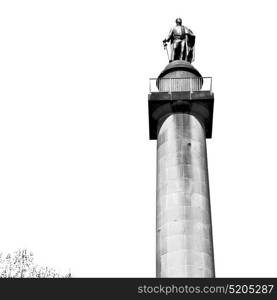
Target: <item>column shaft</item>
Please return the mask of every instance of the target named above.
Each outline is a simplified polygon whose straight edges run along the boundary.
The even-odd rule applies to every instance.
[[[157,277],[214,277],[214,263],[211,218],[206,147],[205,131],[197,118],[189,114],[180,113],[170,115],[164,122],[159,131],[157,142],[157,224],[156,228],[157,232],[156,250],[157,264]]]

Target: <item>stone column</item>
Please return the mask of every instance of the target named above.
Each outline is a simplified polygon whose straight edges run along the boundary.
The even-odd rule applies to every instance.
[[[209,192],[208,174],[205,131],[197,118],[192,115],[185,113],[177,113],[169,116],[162,125],[159,131],[157,141],[157,224],[156,228],[157,232],[156,250],[157,264],[157,277],[215,277],[212,235],[211,214]]]

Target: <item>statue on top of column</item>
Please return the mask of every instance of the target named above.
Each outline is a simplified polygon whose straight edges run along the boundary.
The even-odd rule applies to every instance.
[[[183,60],[190,63],[194,60],[194,56],[195,36],[192,31],[188,28],[182,25],[182,19],[177,17],[176,21],[176,25],[171,29],[167,38],[163,40],[164,47],[167,51],[167,44],[170,40],[171,48],[170,58],[168,54],[169,62],[171,62],[175,60]]]

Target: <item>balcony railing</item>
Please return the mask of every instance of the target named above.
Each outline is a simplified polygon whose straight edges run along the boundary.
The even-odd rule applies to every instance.
[[[167,93],[176,92],[181,92],[188,91],[192,93],[195,91],[209,91],[212,95],[212,77],[186,77],[184,78],[163,78],[159,79],[155,78],[150,78],[149,83],[149,92],[150,94],[154,92],[169,92]]]

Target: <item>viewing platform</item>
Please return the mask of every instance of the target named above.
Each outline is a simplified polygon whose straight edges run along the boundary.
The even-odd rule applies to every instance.
[[[186,77],[180,78],[176,77],[174,78],[150,78],[149,81],[149,94],[159,92],[165,92],[169,93],[176,92],[181,92],[188,91],[192,93],[196,91],[208,92],[212,95],[212,77]]]
[[[157,133],[164,119],[166,119],[171,113],[187,113],[196,116],[205,128],[206,138],[212,138],[212,132],[213,109],[214,101],[214,95],[212,89],[212,77],[203,77],[199,74],[201,76],[185,77],[176,77],[170,76],[171,74],[165,75],[170,77],[149,78],[148,110],[149,108],[149,129],[150,127],[149,135],[150,139],[157,139]]]

